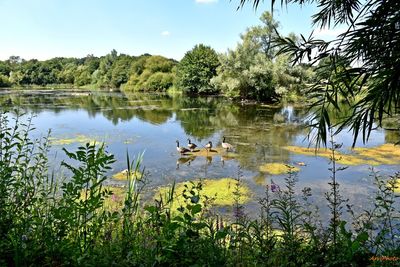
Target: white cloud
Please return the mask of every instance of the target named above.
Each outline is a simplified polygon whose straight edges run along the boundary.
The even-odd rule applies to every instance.
[[[195,0],[196,3],[203,4],[207,4],[214,3],[218,2],[218,0]]]
[[[168,31],[166,30],[162,32],[161,31],[161,35],[167,37],[171,35],[172,34]]]

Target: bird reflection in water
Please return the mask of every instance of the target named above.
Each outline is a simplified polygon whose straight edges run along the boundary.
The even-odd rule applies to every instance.
[[[190,166],[190,163],[196,159],[196,156],[188,156],[186,157],[181,157],[177,160],[176,165],[176,169],[179,169],[180,165],[188,164],[186,165]]]

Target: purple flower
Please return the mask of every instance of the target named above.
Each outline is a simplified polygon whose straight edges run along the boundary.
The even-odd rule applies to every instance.
[[[278,185],[274,183],[272,183],[271,186],[271,191],[274,192],[280,191],[280,189],[279,185]]]

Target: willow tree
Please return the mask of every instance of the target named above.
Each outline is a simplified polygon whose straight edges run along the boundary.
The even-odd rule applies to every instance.
[[[346,25],[346,30],[331,41],[327,41],[315,39],[312,34],[308,38],[302,37],[298,42],[288,38],[279,38],[280,52],[292,54],[293,63],[308,61],[325,69],[326,74],[328,70],[329,75],[318,80],[310,90],[315,99],[314,106],[318,108],[315,114],[315,126],[318,130],[317,141],[326,144],[327,129],[337,125],[338,132],[347,126],[354,131],[354,143],[360,133],[365,143],[375,125],[380,126],[384,117],[398,113],[400,109],[400,0],[365,0],[282,0],[281,5],[296,4],[303,6],[314,2],[319,10],[312,16],[314,28],[333,28],[339,25]],[[351,108],[352,112],[336,125],[332,125],[328,110],[332,108],[339,110],[339,99],[346,102]],[[263,0],[240,0],[240,7],[249,1],[256,9]],[[275,0],[272,0],[272,8],[275,4]]]

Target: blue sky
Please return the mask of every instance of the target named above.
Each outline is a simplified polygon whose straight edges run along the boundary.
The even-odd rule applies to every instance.
[[[229,48],[233,48],[240,39],[239,35],[249,27],[258,24],[262,11],[270,9],[270,1],[265,1],[256,12],[250,4],[239,10],[235,10],[240,0],[86,0],[0,0],[0,24],[2,28],[0,40],[0,59],[4,60],[13,54],[28,59],[32,58],[46,59],[58,56],[69,57],[83,57],[90,53],[96,56],[102,56],[114,49],[121,53],[136,55],[147,53],[161,55],[179,60],[183,57],[184,53],[192,48],[195,44],[202,43],[209,45],[219,52],[224,52]],[[309,33],[311,28],[311,21],[310,16],[315,10],[314,6],[303,7],[291,6],[287,8],[280,8],[274,12],[275,19],[281,21],[281,32]],[[328,31],[321,31],[322,35],[331,35]]]

